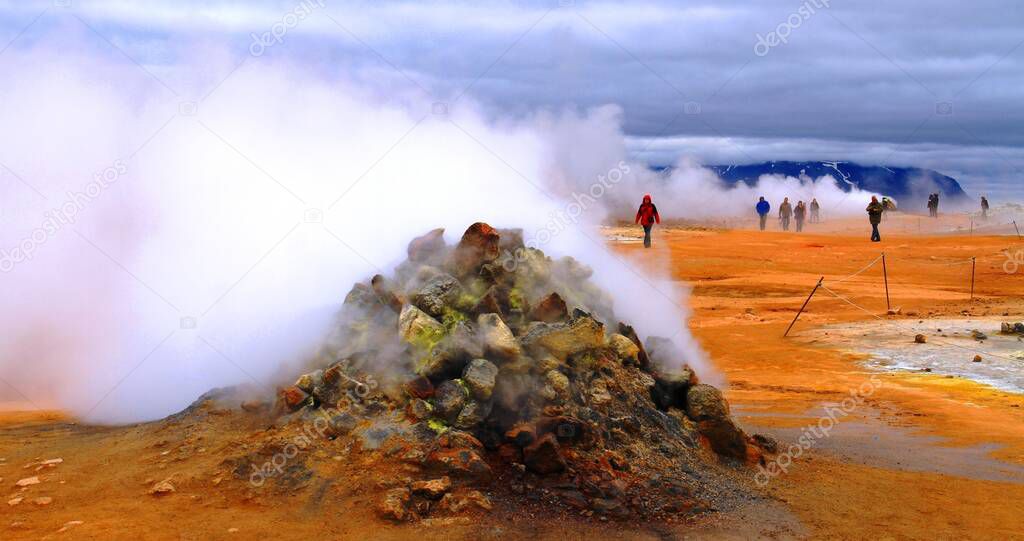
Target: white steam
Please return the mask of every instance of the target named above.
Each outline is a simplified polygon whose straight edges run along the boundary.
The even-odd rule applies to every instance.
[[[350,286],[403,260],[408,240],[434,227],[446,227],[450,243],[473,221],[526,229],[524,235],[552,255],[573,255],[595,268],[595,280],[614,295],[616,312],[642,334],[674,337],[699,373],[713,377],[704,355],[686,328],[687,292],[678,285],[641,272],[609,250],[593,226],[610,217],[631,216],[643,192],[655,192],[662,215],[704,217],[716,207],[732,213],[751,207],[757,189],[722,190],[708,172],[695,166],[679,169],[669,181],[627,160],[617,107],[504,122],[488,120],[464,99],[439,116],[432,100],[407,89],[385,97],[343,79],[264,59],[246,62],[192,112],[187,98],[173,95],[136,66],[46,50],[10,50],[4,58],[15,77],[0,80],[0,195],[3,199],[1,236],[0,399],[65,408],[92,421],[121,422],[156,418],[178,410],[212,387],[248,382],[269,389],[316,346]],[[220,71],[171,66],[159,72],[160,79],[202,95],[236,64],[226,61]],[[792,179],[779,179],[780,189],[797,189]],[[823,204],[832,194],[819,182]]]

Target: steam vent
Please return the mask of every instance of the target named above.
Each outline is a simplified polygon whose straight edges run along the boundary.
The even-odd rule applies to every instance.
[[[764,437],[750,438],[735,424],[720,390],[699,382],[671,341],[653,336],[642,342],[630,324],[616,320],[610,297],[590,281],[591,270],[570,257],[553,260],[539,250],[524,247],[521,230],[497,230],[481,222],[468,227],[456,246],[446,245],[441,228],[410,241],[407,258],[389,277],[379,275],[352,288],[323,347],[294,385],[279,390],[275,406],[261,409],[273,424],[261,448],[227,460],[236,477],[264,489],[287,491],[339,473],[324,473],[317,458],[332,457],[347,479],[363,479],[360,492],[382,517],[395,521],[439,520],[496,512],[570,513],[603,520],[682,521],[753,497],[753,467],[773,443]],[[256,415],[260,405],[242,404]]]

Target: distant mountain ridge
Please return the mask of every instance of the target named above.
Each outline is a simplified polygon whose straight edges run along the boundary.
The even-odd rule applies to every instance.
[[[892,197],[898,200],[905,199],[926,198],[928,193],[937,192],[948,200],[968,199],[968,195],[956,179],[930,169],[861,165],[853,162],[833,161],[812,162],[771,161],[745,165],[719,165],[707,166],[726,182],[732,185],[742,182],[753,187],[760,176],[774,174],[795,177],[803,175],[815,179],[827,175],[833,176],[841,190],[849,191],[855,188]]]

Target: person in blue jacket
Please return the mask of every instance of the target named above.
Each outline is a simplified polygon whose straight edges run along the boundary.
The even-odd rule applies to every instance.
[[[771,209],[771,205],[767,202],[763,196],[761,196],[756,206],[756,210],[759,216],[760,222],[760,230],[764,231],[766,228],[767,219]]]

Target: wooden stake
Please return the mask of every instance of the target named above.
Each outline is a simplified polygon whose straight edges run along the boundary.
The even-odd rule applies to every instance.
[[[887,305],[887,312],[892,310],[890,298],[889,288],[887,275],[887,271],[886,258],[884,253],[882,254],[883,272],[885,286]]]
[[[1021,235],[1018,225],[1017,227],[1017,223],[1014,219],[1013,223],[1015,227],[1018,237],[1019,241],[1021,239]]]
[[[820,288],[823,283],[824,277],[821,277],[803,305],[800,309],[792,322],[785,332],[784,337],[787,337],[793,327],[796,323],[798,319],[803,312],[818,289]]]
[[[976,269],[976,258],[972,256],[972,270],[971,293],[971,300],[974,300],[975,289]]]

